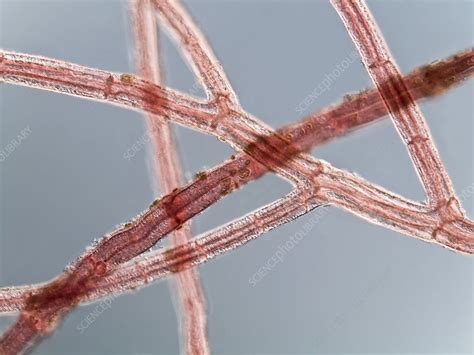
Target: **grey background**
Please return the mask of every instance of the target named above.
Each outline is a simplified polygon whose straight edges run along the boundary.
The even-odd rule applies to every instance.
[[[214,354],[384,353],[473,353],[473,260],[376,226],[332,207],[304,239],[254,287],[248,281],[287,240],[315,216],[310,214],[271,232],[240,249],[200,267],[209,309],[209,336]],[[153,199],[145,148],[129,162],[122,156],[145,132],[140,114],[95,102],[3,84],[0,88],[1,108],[1,148],[29,124],[33,134],[0,165],[1,193],[0,286],[38,282],[54,277],[93,240],[144,209]],[[333,8],[325,1],[185,1],[212,44],[246,109],[277,128],[302,116],[294,109],[354,48]],[[125,2],[117,1],[1,1],[0,47],[53,57],[112,71],[133,71],[130,36]],[[137,293],[120,297],[81,335],[76,327],[97,305],[83,306],[71,314],[55,334],[34,351],[38,354],[176,354],[179,350],[178,326],[168,282],[159,282]],[[417,66],[473,45],[473,1],[372,1],[368,2],[402,71],[406,72]],[[425,198],[405,149],[388,119],[312,151],[318,156],[412,199]],[[457,191],[461,192],[473,184],[473,81],[421,106]],[[192,221],[196,234],[208,230],[280,197],[292,188],[284,180],[268,175],[227,198]],[[180,127],[177,131],[188,176],[231,155],[231,149],[216,139]],[[305,113],[321,108],[338,100],[343,94],[369,86],[370,79],[357,59]],[[164,49],[169,86],[192,92],[193,78],[173,46],[166,39]],[[473,195],[466,194],[463,205],[473,218]],[[14,318],[1,317],[0,328],[5,328]]]

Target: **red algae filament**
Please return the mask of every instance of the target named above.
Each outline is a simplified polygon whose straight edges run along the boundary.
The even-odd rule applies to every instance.
[[[153,237],[156,230],[154,224],[149,222],[150,228],[143,233],[137,229],[136,233],[129,233],[125,231],[115,234],[120,238],[108,238],[106,248],[99,249],[103,244],[96,248],[93,255],[86,253],[82,263],[72,272],[63,274],[62,277],[44,286],[40,287],[38,293],[30,293],[26,300],[25,307],[26,311],[20,316],[29,320],[39,332],[44,330],[57,319],[59,311],[68,310],[77,303],[79,303],[87,292],[98,287],[99,282],[108,271],[108,264],[104,260],[111,261],[115,268],[119,262],[124,262],[142,253],[144,249],[137,251],[133,248],[133,243],[128,243],[129,238],[136,241],[143,237],[145,243],[157,242]],[[207,111],[193,110],[189,107],[198,107],[200,102],[189,100],[185,97],[176,95],[173,91],[136,80],[131,74],[125,73],[120,76],[120,81],[127,85],[121,85],[121,89],[129,99],[125,105],[138,105],[137,101],[143,101],[138,108],[155,114],[167,112],[170,108],[178,112],[181,119],[180,123],[202,128],[209,122],[217,122],[218,119],[224,121],[221,126],[230,129],[227,125],[231,113],[243,121],[247,118],[243,110],[238,104],[236,97],[221,70],[206,48],[201,50],[199,37],[191,29],[182,42],[195,62],[202,80],[213,95],[217,103],[219,112],[213,121],[203,114]],[[331,184],[323,187],[330,191],[331,196],[326,198],[335,205],[365,217],[370,221],[390,227],[396,226],[401,229],[405,228],[406,235],[419,236],[423,231],[418,230],[409,223],[399,222],[401,213],[413,220],[420,220],[427,216],[430,212],[419,212],[417,208],[412,208],[412,203],[402,198],[380,190],[375,186],[353,175],[324,164],[319,161],[311,160],[309,156],[304,156],[307,164],[312,166],[309,171],[317,177],[327,167],[321,180],[330,180]],[[244,151],[252,157],[252,161],[258,163],[253,167],[255,179],[264,165],[269,170],[279,168],[286,173],[298,172],[303,169],[302,165],[289,166],[288,160],[301,152],[298,146],[292,144],[294,139],[297,145],[299,140],[310,134],[319,127],[310,124],[296,126],[292,133],[288,133],[283,137],[277,132],[259,136],[259,126],[259,122],[256,118],[253,123],[255,138],[253,143],[243,143],[229,135],[229,140],[237,146],[247,145]],[[198,181],[196,185],[201,195],[197,194],[196,201],[193,194],[186,201],[187,187],[173,189],[172,193],[164,198],[163,208],[170,219],[174,221],[176,230],[182,228],[184,222],[190,218],[187,207],[197,201],[205,208],[223,196],[217,197],[210,202],[206,195],[202,200],[197,200],[210,191],[221,189],[222,195],[229,193],[240,184],[234,175],[238,174],[239,178],[243,180],[251,176],[252,170],[248,167],[239,170],[227,168],[222,169],[226,174],[230,172],[232,177],[226,177],[221,180],[209,179],[205,182]],[[61,74],[59,79],[52,74],[50,79],[42,73],[49,71],[40,69],[53,65],[46,63],[34,63],[30,66],[17,60],[20,64],[11,59],[11,54],[6,57],[1,52],[0,61],[1,66],[0,79],[9,78],[21,78],[21,74],[42,84],[43,88],[56,90],[67,88],[80,89],[78,96],[87,96],[87,85],[81,85],[77,83],[78,78],[87,77],[85,68],[75,70],[82,75],[70,75],[68,69],[62,72],[70,81],[64,81]],[[304,190],[297,186],[294,191],[302,196],[300,205],[297,199],[282,199],[277,202],[284,200],[285,204],[280,204],[279,213],[268,213],[268,209],[264,210],[266,214],[256,214],[245,222],[245,227],[255,233],[262,233],[269,228],[276,226],[266,217],[280,216],[279,222],[285,223],[286,219],[296,218],[300,215],[292,212],[300,208],[304,209],[304,214],[314,207],[305,203],[307,193],[308,197],[315,196],[323,183],[314,178],[314,184]],[[173,272],[179,272],[193,265],[192,260],[197,260],[196,256],[210,258],[220,250],[212,244],[207,244],[205,250],[196,242],[192,241],[160,254],[165,263],[169,262],[168,269]],[[438,224],[433,233],[436,239],[437,235],[447,231],[446,225],[456,221],[470,223],[472,228],[472,222],[464,219],[460,210],[453,211],[447,206],[442,210],[440,209],[435,217]],[[94,98],[116,103],[116,98],[111,96],[111,91],[114,78],[110,73],[103,86],[107,73],[91,69],[100,78],[95,85],[91,85],[96,92],[98,87],[99,94],[94,94]],[[330,120],[321,130],[330,131],[328,139],[346,132],[350,128],[355,126],[353,116],[349,118]],[[155,2],[164,14],[172,19],[176,14],[183,15],[183,10],[178,7],[173,10],[173,3],[163,0]],[[401,103],[400,111],[407,110],[405,106],[414,105],[407,90],[398,88],[395,95]],[[377,58],[367,65],[372,70],[379,76],[380,69],[390,69],[390,60],[380,60],[376,50]],[[413,134],[406,145],[413,144],[416,148],[430,141],[422,134]],[[383,93],[396,83],[395,79],[401,76],[396,72],[397,76],[391,75],[388,80],[376,82]],[[359,105],[355,113],[357,121],[360,110],[370,105],[365,98],[358,95]],[[118,249],[122,242],[122,247],[120,257],[113,259],[99,256]],[[224,238],[218,239],[219,235],[216,231],[214,242],[225,242],[219,246],[229,246],[233,244]],[[57,61],[51,73],[61,73],[63,62]],[[443,88],[452,84],[452,76],[444,75]],[[428,68],[424,74],[426,81],[440,79],[431,75]],[[121,279],[111,279],[116,283],[112,285],[116,290],[123,286]],[[182,25],[186,28],[187,17],[183,16],[184,20],[177,19],[178,25]],[[446,197],[442,190],[433,192],[434,197]],[[148,282],[148,275],[152,280],[153,274],[149,268],[149,275],[142,269],[141,270],[145,275],[145,282]],[[358,35],[362,33],[370,35],[371,27],[366,25],[368,31],[353,31]],[[22,335],[28,336],[27,332],[22,333],[21,324],[13,327],[21,330],[15,334]],[[198,179],[203,180],[208,177],[206,172],[198,173]],[[473,247],[466,242],[465,251],[472,253]],[[359,6],[355,0],[352,5],[357,10],[361,10],[363,2]],[[357,19],[349,19],[349,25],[357,25]],[[140,223],[147,227],[148,219],[142,218]],[[386,101],[390,103],[394,95],[386,95]],[[150,206],[150,208],[157,206],[160,202],[156,199]],[[248,234],[237,240],[242,242],[252,234]],[[457,201],[453,195],[446,204]],[[133,96],[134,90],[139,90],[142,94]],[[245,159],[245,166],[250,166],[251,161]],[[126,223],[125,228],[133,227],[131,223]],[[176,22],[170,21],[171,27],[176,26]],[[331,117],[338,118],[337,113],[332,113]],[[238,223],[232,222],[230,226],[235,227]],[[212,239],[205,237],[206,244]],[[242,133],[235,129],[232,133]],[[429,160],[421,158],[419,160],[424,162]],[[146,254],[142,260],[148,261]],[[140,270],[140,261],[136,266]],[[236,161],[229,164],[238,165]],[[157,208],[160,214],[163,209]],[[449,244],[445,244],[450,247],[457,248]],[[472,66],[472,56],[469,60]],[[386,63],[386,68],[380,63]],[[132,87],[125,87],[135,83]],[[368,96],[370,92],[363,92]],[[455,232],[461,234],[463,230]],[[437,88],[436,93],[442,90]],[[163,235],[169,232],[170,227]],[[181,105],[182,101],[188,103]],[[437,183],[432,186],[442,185]],[[283,211],[285,216],[281,218]],[[441,165],[439,171],[443,170]],[[220,178],[225,175],[221,173]],[[354,95],[354,100],[358,99]],[[362,115],[371,116],[364,113]],[[182,198],[179,193],[183,193]],[[438,198],[438,202],[443,200]],[[132,247],[129,252],[128,247]],[[204,354],[202,350],[199,354]],[[235,156],[230,157],[234,160]],[[209,175],[215,172],[211,171]],[[124,239],[127,243],[123,243]]]

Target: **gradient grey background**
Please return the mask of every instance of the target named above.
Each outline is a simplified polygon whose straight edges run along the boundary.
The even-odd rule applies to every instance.
[[[233,252],[200,267],[209,309],[209,336],[214,354],[275,354],[418,353],[471,354],[473,350],[473,259],[389,231],[331,207],[306,237],[254,287],[248,281],[280,247],[314,217],[311,213]],[[1,165],[0,286],[38,282],[54,277],[95,238],[139,212],[153,200],[145,148],[129,162],[122,155],[146,132],[140,114],[116,107],[32,89],[1,84],[1,149],[29,124],[33,134]],[[295,108],[354,48],[338,17],[327,1],[185,1],[212,44],[245,108],[276,128],[301,117]],[[1,22],[0,47],[8,49],[49,56],[112,71],[133,71],[131,44],[125,1],[16,1],[0,0]],[[168,282],[159,282],[133,295],[121,296],[81,335],[76,327],[96,306],[81,307],[66,319],[58,331],[34,351],[38,354],[176,354],[179,350],[178,326]],[[473,1],[439,1],[372,1],[368,2],[403,72],[473,45]],[[318,156],[412,199],[423,199],[423,193],[406,151],[391,123],[387,120],[312,151]],[[473,81],[422,106],[443,159],[459,194],[473,184]],[[288,183],[270,174],[227,198],[192,221],[196,234],[208,230],[280,197],[291,189]],[[188,176],[229,156],[232,149],[216,139],[180,127],[177,131]],[[369,86],[370,79],[357,59],[305,113],[321,108],[339,99],[343,94]],[[192,91],[193,79],[174,47],[166,39],[164,50],[169,85],[188,92]],[[473,218],[473,195],[465,195],[464,207]],[[5,328],[13,318],[1,317],[0,328]]]

